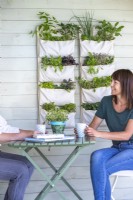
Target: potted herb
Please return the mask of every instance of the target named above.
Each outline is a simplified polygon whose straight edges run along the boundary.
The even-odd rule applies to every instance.
[[[50,122],[51,127],[54,134],[60,134],[58,133],[62,134],[64,132],[65,124],[65,123],[68,118],[68,112],[65,110],[59,108],[55,108],[55,109],[50,110],[47,112],[46,119],[49,123]]]

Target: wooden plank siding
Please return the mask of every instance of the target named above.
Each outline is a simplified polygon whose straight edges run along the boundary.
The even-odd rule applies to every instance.
[[[59,21],[68,22],[70,18],[74,15],[82,16],[86,11],[90,11],[94,12],[94,18],[98,20],[105,19],[114,22],[118,21],[126,27],[122,30],[122,37],[118,37],[115,41],[115,63],[116,69],[121,68],[128,68],[133,70],[133,0],[81,0],[53,0],[0,0],[0,47],[0,106],[0,114],[6,118],[10,124],[24,129],[34,129],[35,125],[37,122],[38,111],[37,106],[37,67],[36,44],[36,38],[31,36],[29,32],[35,29],[35,27],[41,23],[37,16],[38,11],[45,11],[56,17]],[[89,171],[89,161],[91,152],[97,149],[110,146],[110,142],[106,140],[98,139],[96,145],[93,145],[84,149],[81,154],[73,164],[65,175],[66,179],[75,187],[84,200],[94,200]],[[132,200],[133,190],[133,182],[132,178],[120,178],[115,191],[116,200]],[[33,200],[45,183],[40,175],[35,171],[29,185],[28,185],[25,196],[25,200]],[[71,152],[72,148],[52,148],[49,152],[48,149],[42,149],[45,153],[54,164],[58,168],[63,159]],[[53,172],[39,157],[35,151],[31,151],[31,155],[38,162],[42,169],[46,171],[49,176],[52,176]],[[60,181],[58,185],[61,191],[66,194],[68,199],[73,200],[77,200],[64,184]],[[76,122],[80,120],[80,109],[79,92],[77,88],[75,97],[77,104]],[[7,186],[7,182],[0,181],[0,200],[3,200]],[[57,193],[56,194],[53,189],[45,199],[47,200],[60,199]],[[20,153],[20,152],[3,146],[2,149],[9,152]],[[77,43],[76,41],[75,50],[74,58],[78,61],[78,52]],[[78,75],[78,68],[75,69],[75,74]]]

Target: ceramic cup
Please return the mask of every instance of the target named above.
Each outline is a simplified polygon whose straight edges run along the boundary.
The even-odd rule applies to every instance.
[[[76,126],[77,133],[78,137],[84,137],[84,131],[87,126],[85,123],[77,123]]]
[[[45,134],[46,130],[46,125],[42,124],[37,124],[36,126],[36,130],[40,132],[41,133]]]

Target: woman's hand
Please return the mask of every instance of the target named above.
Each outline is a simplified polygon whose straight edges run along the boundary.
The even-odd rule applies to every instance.
[[[88,126],[85,130],[85,134],[88,136],[95,137],[99,137],[99,132],[96,130]]]

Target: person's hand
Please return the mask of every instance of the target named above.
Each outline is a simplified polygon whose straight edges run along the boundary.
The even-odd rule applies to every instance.
[[[94,137],[98,137],[98,133],[100,133],[98,131],[88,126],[85,130],[85,134],[88,136]]]

